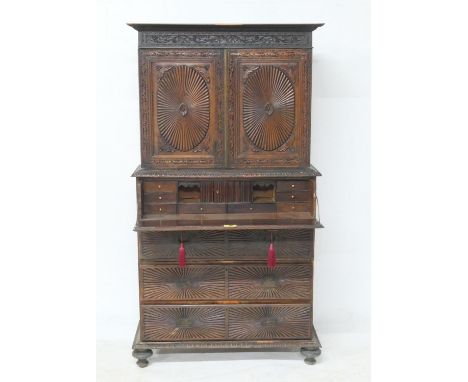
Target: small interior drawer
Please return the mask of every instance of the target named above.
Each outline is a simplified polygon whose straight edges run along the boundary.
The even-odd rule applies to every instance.
[[[165,214],[176,214],[177,207],[176,204],[166,204],[154,203],[150,202],[148,203],[144,203],[143,210],[143,214],[146,215],[151,215],[156,214],[154,215]]]
[[[179,214],[205,214],[224,213],[226,209],[226,205],[223,203],[188,203],[184,204],[180,203],[179,206]]]
[[[310,182],[308,181],[291,181],[287,180],[289,181],[277,181],[277,190],[278,192],[291,191],[303,191],[310,190]]]
[[[289,192],[277,192],[276,197],[277,201],[280,202],[300,202],[307,201],[311,200],[312,196],[312,195],[310,191],[291,191]]]
[[[298,202],[300,203],[296,203],[292,202],[294,203],[278,203],[277,206],[277,211],[280,212],[307,212],[312,211],[311,204],[309,203],[304,203]]]
[[[227,209],[228,213],[246,213],[267,212],[276,212],[276,203],[231,203],[227,205]]]
[[[142,188],[144,193],[163,192],[168,192],[175,193],[177,190],[177,182],[173,181],[174,182],[168,181],[148,181],[144,180]]]
[[[152,193],[148,193],[144,194],[144,202],[148,202],[167,203],[175,203],[176,201],[176,193],[156,192]]]

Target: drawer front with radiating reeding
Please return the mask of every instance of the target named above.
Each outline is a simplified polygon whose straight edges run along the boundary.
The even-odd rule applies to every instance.
[[[261,230],[214,231],[176,232],[139,232],[140,259],[174,262],[178,260],[178,250],[181,240],[184,244],[187,262],[196,261],[225,260],[253,260],[262,261],[266,258],[269,245],[273,240],[278,261],[297,260],[307,260],[313,255],[313,246],[314,230],[301,229],[299,230],[279,230],[274,232]]]
[[[230,300],[235,302],[239,301],[284,300],[311,300],[311,286],[312,266],[309,262],[304,264],[296,264],[278,265],[274,268],[270,268],[264,265],[247,265],[243,266],[227,265],[194,265],[182,267],[175,265],[140,265],[141,299],[144,303],[156,303],[160,301],[203,301]]]
[[[142,321],[141,325],[143,341],[186,341],[209,340],[265,340],[288,339],[311,339],[311,306],[307,304],[270,305],[253,304],[251,305],[206,305],[192,306],[188,305],[172,306],[142,305]]]

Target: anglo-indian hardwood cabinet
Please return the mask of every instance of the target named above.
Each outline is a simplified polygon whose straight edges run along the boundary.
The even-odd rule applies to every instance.
[[[133,354],[140,368],[146,366],[153,349],[298,349],[304,354],[306,363],[314,364],[321,348],[312,321],[314,238],[316,228],[322,227],[316,213],[316,177],[321,175],[310,163],[312,31],[324,24],[277,25],[178,25],[130,24],[138,33],[141,140],[141,164],[135,171],[137,199],[137,220],[140,309],[140,320],[133,346]]]

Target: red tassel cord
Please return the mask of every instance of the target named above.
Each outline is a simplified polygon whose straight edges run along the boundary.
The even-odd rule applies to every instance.
[[[184,245],[182,241],[181,242],[179,249],[179,265],[180,267],[184,267],[186,266],[185,251]]]
[[[272,242],[271,241],[268,251],[268,255],[267,264],[269,268],[274,268],[276,264],[276,258],[275,249]]]

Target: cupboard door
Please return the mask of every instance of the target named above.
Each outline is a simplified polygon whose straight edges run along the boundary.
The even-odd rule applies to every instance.
[[[191,49],[165,50],[140,49],[140,77],[142,160],[143,165],[155,167],[197,167],[206,168],[223,166],[224,161],[224,131],[222,120],[223,83],[222,78],[222,54],[220,50],[195,50]]]
[[[228,54],[229,86],[228,90],[229,104],[228,133],[229,161],[231,167],[290,167],[305,166],[309,164],[310,142],[309,130],[310,118],[310,79],[311,51],[307,49],[245,50],[230,50]]]

